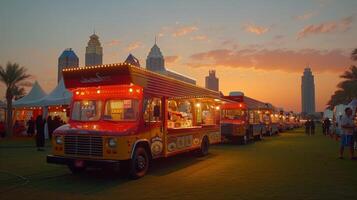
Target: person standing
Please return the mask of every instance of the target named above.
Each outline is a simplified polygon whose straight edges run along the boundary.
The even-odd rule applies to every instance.
[[[314,135],[315,133],[315,123],[313,119],[310,121],[311,133],[311,135]]]
[[[324,123],[324,127],[325,129],[323,134],[325,135],[329,135],[330,131],[331,122],[330,122],[329,118],[327,118],[325,119],[323,125]]]
[[[52,134],[56,127],[55,128],[54,121],[50,115],[49,115],[47,119],[47,123],[48,129],[49,139],[53,138],[52,137]]]
[[[38,115],[36,119],[36,146],[38,151],[43,151],[45,141],[44,130],[45,121],[42,116],[43,115]]]
[[[308,119],[305,123],[305,133],[308,135],[310,135],[310,120]]]
[[[339,158],[342,159],[343,159],[344,147],[349,147],[350,149],[350,159],[355,159],[354,155],[353,138],[353,134],[355,126],[354,123],[352,113],[352,109],[348,107],[345,109],[345,113],[342,117],[340,122],[342,131],[341,130],[340,145],[340,153]]]
[[[35,122],[32,116],[28,121],[27,123],[28,129],[27,127],[27,132],[28,136],[32,137],[34,135],[35,129]]]

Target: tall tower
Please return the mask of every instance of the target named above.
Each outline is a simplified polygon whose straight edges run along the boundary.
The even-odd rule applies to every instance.
[[[64,68],[71,67],[78,67],[79,65],[79,59],[75,53],[71,48],[69,48],[64,50],[58,59],[58,82],[61,80],[62,76],[62,71]]]
[[[151,71],[160,72],[164,72],[166,71],[165,66],[164,57],[162,53],[161,52],[160,48],[157,45],[155,40],[155,43],[153,47],[151,49],[147,57],[146,62],[146,68]]]
[[[90,36],[90,40],[89,40],[86,48],[85,59],[85,66],[101,65],[102,64],[103,50],[103,49],[99,40],[99,38],[94,32],[94,34]]]
[[[219,80],[216,76],[216,71],[214,70],[209,70],[209,75],[205,77],[205,86],[207,89],[216,90],[214,91],[219,91]]]
[[[315,113],[315,90],[314,77],[310,68],[309,67],[304,69],[303,75],[301,78],[301,91],[302,109],[302,113],[305,114],[311,114]]]

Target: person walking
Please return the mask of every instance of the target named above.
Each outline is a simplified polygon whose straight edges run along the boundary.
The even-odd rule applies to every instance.
[[[43,115],[38,115],[36,119],[36,146],[38,151],[43,151],[45,140],[44,131],[45,121],[42,116]]]
[[[339,158],[342,159],[343,159],[344,147],[349,147],[350,149],[350,160],[355,159],[354,155],[353,138],[353,134],[355,126],[354,123],[352,113],[352,109],[348,107],[345,109],[345,113],[342,117],[340,122],[342,131],[341,130],[340,145],[340,153]]]
[[[310,127],[311,129],[310,124],[310,120],[308,119],[305,123],[305,134],[310,135]]]

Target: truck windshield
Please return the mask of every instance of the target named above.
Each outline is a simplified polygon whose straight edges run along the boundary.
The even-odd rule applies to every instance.
[[[81,100],[79,101],[74,101],[72,110],[71,114],[71,118],[72,120],[81,121],[95,121],[99,120],[101,116],[102,102],[103,101],[95,100]]]
[[[245,118],[245,111],[243,110],[222,110],[222,119],[231,120],[235,119],[240,120],[244,120]]]
[[[138,117],[139,113],[139,109],[138,107],[139,103],[138,100],[134,99],[125,99],[123,100],[110,100],[106,101],[105,109],[104,113],[103,120],[118,121],[135,121]]]

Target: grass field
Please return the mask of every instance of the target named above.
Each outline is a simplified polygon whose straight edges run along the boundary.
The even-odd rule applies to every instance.
[[[48,146],[46,152],[38,152],[32,146],[34,141],[24,140],[0,140],[0,199],[35,199],[39,200],[56,199],[171,199],[357,199],[357,161],[352,161],[348,159],[342,160],[337,159],[338,142],[320,134],[313,136],[306,136],[300,129],[277,136],[266,138],[262,141],[242,146],[223,144],[211,147],[209,156],[204,158],[198,158],[189,154],[180,155],[175,157],[154,161],[153,166],[148,175],[141,179],[134,181],[116,177],[99,170],[93,170],[79,176],[71,175],[66,167],[46,164],[45,157],[49,150]]]

